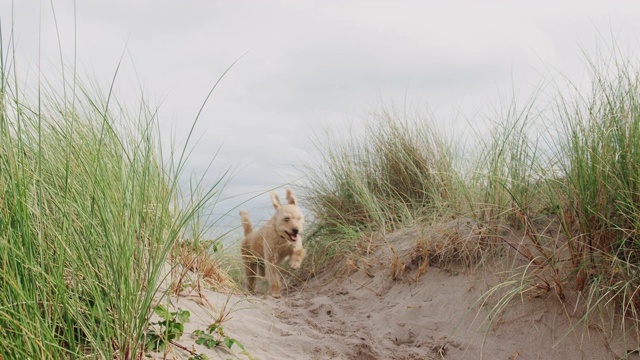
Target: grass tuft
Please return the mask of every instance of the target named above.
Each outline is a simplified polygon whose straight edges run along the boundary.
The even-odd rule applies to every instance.
[[[323,249],[314,253],[330,256],[356,250],[355,246],[365,232],[394,230],[405,224],[440,211],[439,206],[449,200],[453,173],[451,156],[447,144],[437,132],[429,119],[418,114],[402,114],[395,110],[383,110],[371,116],[371,121],[365,122],[362,134],[352,137],[343,143],[328,132],[327,142],[317,145],[322,158],[305,168],[305,176],[308,182],[305,186],[305,202],[310,208],[316,225],[310,239],[332,239],[315,243]]]

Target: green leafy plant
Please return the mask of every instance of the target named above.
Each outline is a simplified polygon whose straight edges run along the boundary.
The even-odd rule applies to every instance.
[[[219,346],[223,344],[230,350],[235,343],[239,347],[244,351],[245,349],[242,343],[235,339],[230,337],[226,336],[223,329],[219,323],[214,323],[208,327],[206,332],[202,330],[197,330],[193,332],[193,335],[196,339],[196,344],[206,346],[209,350]]]
[[[154,308],[154,312],[163,320],[151,323],[159,328],[153,328],[147,332],[146,350],[151,351],[164,351],[167,345],[180,338],[184,332],[184,324],[190,321],[190,312],[180,309],[171,313],[166,307],[159,305]]]
[[[206,355],[202,354],[196,354],[196,355],[189,357],[188,360],[207,360],[209,359]]]

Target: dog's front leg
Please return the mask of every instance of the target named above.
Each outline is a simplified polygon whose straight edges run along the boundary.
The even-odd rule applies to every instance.
[[[301,247],[297,247],[299,248],[294,249],[292,254],[290,257],[289,264],[292,269],[296,270],[300,268],[302,260],[303,260],[306,254],[306,250]]]

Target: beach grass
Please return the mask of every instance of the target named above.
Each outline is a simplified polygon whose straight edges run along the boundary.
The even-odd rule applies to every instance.
[[[154,304],[162,295],[158,291],[170,253],[176,244],[188,235],[193,242],[198,240],[197,217],[223,183],[217,183],[209,190],[196,189],[192,194],[184,193],[180,182],[186,159],[187,148],[163,153],[155,108],[149,106],[142,96],[136,111],[129,111],[110,90],[102,91],[81,82],[73,70],[66,73],[65,82],[54,86],[43,80],[34,85],[23,84],[10,51],[0,59],[0,286],[0,359],[58,359],[73,358],[130,359],[142,356],[146,333]]]

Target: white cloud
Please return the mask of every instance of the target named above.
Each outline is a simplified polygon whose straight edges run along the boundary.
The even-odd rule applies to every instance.
[[[571,76],[584,73],[580,60],[580,46],[591,52],[597,38],[615,37],[620,45],[637,53],[637,39],[640,32],[640,3],[611,1],[554,2],[490,1],[272,1],[64,0],[54,2],[58,32],[49,2],[0,0],[0,14],[5,35],[14,6],[17,46],[22,69],[59,69],[58,53],[62,50],[66,65],[72,66],[75,51],[80,74],[89,73],[107,87],[124,52],[117,89],[125,100],[139,98],[140,84],[152,103],[162,101],[161,116],[164,131],[173,129],[179,139],[184,139],[207,93],[230,64],[249,51],[219,84],[196,127],[196,137],[201,139],[189,164],[197,172],[209,163],[211,156],[222,145],[211,179],[231,165],[239,171],[226,190],[227,196],[263,191],[292,179],[291,170],[310,147],[308,138],[318,122],[336,124],[348,122],[365,114],[382,100],[403,103],[405,98],[429,105],[445,123],[455,108],[471,111],[483,106],[496,106],[496,88],[508,94],[512,82],[526,96],[551,66]],[[246,204],[250,208],[263,203],[262,199]]]

